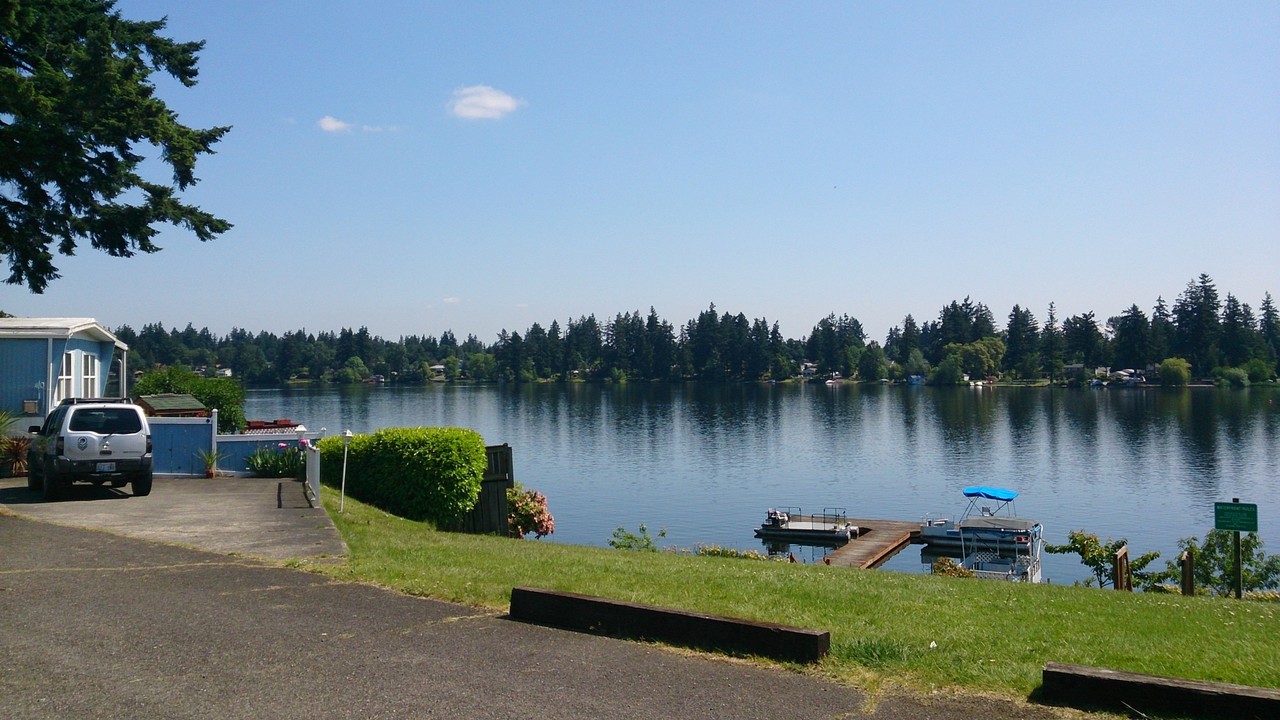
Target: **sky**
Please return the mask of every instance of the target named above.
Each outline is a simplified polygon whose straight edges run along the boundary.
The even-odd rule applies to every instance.
[[[235,225],[207,244],[182,229],[164,229],[158,254],[114,259],[82,243],[76,256],[55,259],[62,276],[38,296],[22,286],[0,285],[0,309],[21,316],[94,317],[110,328],[160,322],[166,327],[318,332],[361,327],[386,338],[452,332],[493,342],[499,331],[649,309],[678,326],[708,308],[778,322],[785,337],[802,338],[827,314],[852,315],[878,341],[908,313],[925,322],[953,299],[986,303],[1002,327],[1016,303],[1044,322],[1051,301],[1059,319],[1092,311],[1102,322],[1135,304],[1149,314],[1159,296],[1169,303],[1202,273],[1255,309],[1280,281],[1280,3],[1268,2],[597,2],[249,1],[120,0],[116,8],[130,20],[168,19],[166,36],[205,41],[195,88],[155,75],[160,95],[186,125],[233,128],[196,169],[200,182],[183,197]],[[157,161],[148,178],[170,177]]]

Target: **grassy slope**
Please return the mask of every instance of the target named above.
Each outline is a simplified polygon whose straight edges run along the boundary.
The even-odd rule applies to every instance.
[[[347,498],[345,515],[337,514],[335,494],[326,487],[326,503],[351,551],[347,565],[316,569],[344,579],[368,581],[417,595],[506,610],[512,586],[530,586],[590,594],[623,600],[827,630],[832,632],[832,653],[819,669],[833,676],[872,685],[895,680],[919,687],[954,686],[1025,695],[1038,686],[1045,661],[1078,663],[1162,675],[1280,688],[1280,604],[1151,594],[1133,594],[1063,586],[1020,586],[1006,583],[781,563],[634,552],[438,532],[423,524],[406,521]]]

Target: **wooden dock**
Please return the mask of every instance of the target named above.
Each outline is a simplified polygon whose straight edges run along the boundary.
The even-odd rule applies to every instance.
[[[824,562],[830,565],[871,569],[879,567],[908,545],[919,540],[920,532],[920,522],[915,522],[858,518],[849,518],[848,521],[859,527],[861,532],[858,538],[833,551],[824,558]]]

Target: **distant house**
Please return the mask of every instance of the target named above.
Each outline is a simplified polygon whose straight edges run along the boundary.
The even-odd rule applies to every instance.
[[[92,318],[0,318],[0,409],[27,417],[43,417],[64,399],[78,397],[100,397],[105,394],[111,367],[119,350],[120,395],[126,394],[127,362],[128,346]]]

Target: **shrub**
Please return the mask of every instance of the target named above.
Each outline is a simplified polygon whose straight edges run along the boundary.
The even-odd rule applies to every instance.
[[[473,507],[477,501],[487,461],[484,443],[480,435],[474,431],[460,428],[418,428],[390,428],[353,436],[348,452],[346,487],[350,495],[390,513],[412,520],[426,520],[443,527],[455,522]],[[322,481],[337,486],[342,479],[343,437],[331,436],[320,441]]]
[[[247,468],[257,477],[302,479],[305,474],[305,456],[302,446],[281,442],[275,447],[260,447],[246,458]],[[210,456],[204,459],[211,469],[216,466],[217,458]]]
[[[1219,372],[1220,383],[1229,387],[1236,388],[1240,388],[1249,387],[1250,381],[1247,372],[1241,368],[1224,368]]]
[[[665,529],[660,530],[656,536],[650,536],[645,524],[640,523],[638,534],[629,532],[623,527],[617,527],[608,543],[613,549],[653,552],[660,550],[654,540],[665,538],[666,533]]]
[[[1045,552],[1059,554],[1078,554],[1083,564],[1092,570],[1094,577],[1085,581],[1083,585],[1090,586],[1095,580],[1099,587],[1105,587],[1113,582],[1117,552],[1128,545],[1127,540],[1123,538],[1116,540],[1109,538],[1105,543],[1095,534],[1082,530],[1069,531],[1067,544],[1061,545],[1045,544]],[[1150,585],[1155,574],[1144,571],[1146,567],[1160,556],[1160,552],[1150,552],[1130,559],[1129,568],[1136,585]]]
[[[15,476],[24,475],[28,472],[27,455],[31,445],[31,437],[22,435],[9,437],[0,436],[0,469],[7,467],[8,473]]]
[[[1168,387],[1186,386],[1190,381],[1190,365],[1185,359],[1176,357],[1166,359],[1160,363],[1158,370],[1161,385]]]
[[[1179,551],[1192,550],[1194,580],[1197,590],[1207,590],[1219,596],[1226,596],[1233,593],[1234,581],[1234,566],[1233,533],[1229,531],[1212,529],[1207,532],[1202,544],[1196,536],[1178,540]],[[1257,533],[1241,533],[1242,577],[1242,588],[1246,591],[1263,591],[1280,589],[1280,555],[1269,555],[1263,551],[1263,543]],[[1161,581],[1169,582],[1177,580],[1181,575],[1180,565],[1175,561],[1168,561],[1166,570],[1157,577]],[[1259,599],[1267,598],[1264,592]]]
[[[967,578],[975,578],[974,572],[958,563],[953,558],[943,556],[936,559],[932,565],[932,574],[954,577]]]
[[[512,534],[522,538],[531,532],[535,534],[535,540],[554,533],[554,520],[547,507],[547,498],[542,494],[533,490],[517,486],[506,491],[509,510],[509,527]]]
[[[1264,360],[1258,358],[1254,358],[1243,365],[1242,368],[1246,373],[1251,383],[1260,383],[1269,381],[1275,377],[1274,365],[1270,364]]]
[[[756,550],[742,550],[734,548],[711,545],[698,544],[695,549],[695,555],[750,560],[775,561],[786,561],[781,557],[775,558]]]

